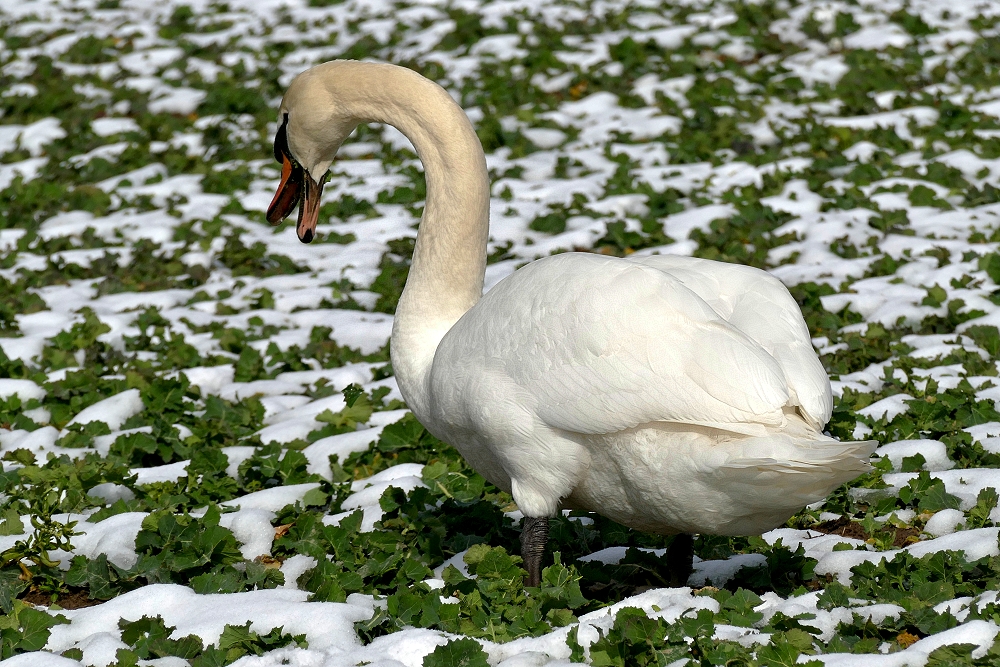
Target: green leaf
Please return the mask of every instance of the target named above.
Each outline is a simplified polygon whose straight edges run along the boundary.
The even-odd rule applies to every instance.
[[[191,667],[224,667],[239,658],[237,657],[229,659],[226,651],[219,648],[214,645],[210,645],[199,655],[194,658],[191,662]]]
[[[218,572],[210,572],[194,576],[189,579],[189,585],[196,593],[201,594],[233,593],[241,590],[241,577],[239,572],[231,568]]]
[[[0,570],[0,609],[5,614],[11,613],[16,597],[31,583],[21,578],[21,571],[16,568],[7,568]]]
[[[685,635],[689,637],[710,636],[714,633],[715,629],[714,615],[709,610],[700,609],[694,617],[685,615],[680,619],[680,623]]]
[[[411,581],[416,582],[422,581],[433,576],[433,571],[423,563],[411,557],[406,559],[400,568],[400,574]]]
[[[505,579],[522,576],[522,573],[511,556],[501,547],[491,548],[475,562],[467,560],[469,564],[469,571],[484,579]]]
[[[924,297],[921,303],[923,305],[930,306],[936,308],[941,306],[947,299],[947,293],[944,289],[937,285],[927,288],[927,296]]]
[[[6,536],[13,535],[22,535],[25,531],[24,525],[21,520],[19,511],[14,507],[8,507],[2,514],[3,519],[0,523],[0,535]]]
[[[116,667],[137,667],[140,658],[137,653],[129,649],[119,648],[116,652],[116,662],[112,664]]]
[[[396,623],[402,625],[415,625],[414,618],[421,613],[423,606],[423,600],[421,596],[404,590],[390,596],[387,601],[387,610]]]
[[[551,609],[546,613],[546,618],[553,627],[565,627],[577,622],[577,617],[568,609]]]
[[[343,393],[345,398],[345,402],[348,408],[353,407],[359,397],[363,396],[365,392],[362,387],[353,383],[344,388]]]
[[[963,643],[961,644],[952,644],[939,647],[930,653],[927,658],[926,667],[956,667],[959,665],[974,665],[970,654],[979,646],[974,644]]]
[[[390,452],[410,448],[418,444],[424,436],[426,430],[409,412],[403,419],[385,427],[380,436],[378,447],[381,451]]]
[[[984,270],[990,278],[995,284],[1000,285],[1000,254],[994,253],[989,253],[979,258],[978,262],[980,270]]]
[[[543,610],[548,609],[554,612],[559,607],[566,607],[565,611],[582,607],[589,602],[583,595],[580,588],[581,577],[574,566],[566,567],[561,562],[561,556],[560,552],[553,552],[553,565],[544,568],[542,572],[541,583],[538,594]]]
[[[460,583],[469,580],[457,568],[452,565],[448,565],[444,570],[442,574],[443,579],[448,586],[455,586]]]
[[[422,663],[423,667],[488,667],[488,656],[479,643],[473,639],[463,638],[449,641],[448,643],[437,647],[430,654],[426,655]]]
[[[104,600],[112,598],[116,593],[112,584],[112,566],[108,561],[106,554],[101,553],[95,559],[89,559],[83,556],[76,556],[72,559],[70,569],[66,575],[66,583],[72,586],[85,587],[89,589],[89,597],[93,599]]]
[[[947,493],[944,483],[936,479],[937,483],[932,485],[922,494],[919,497],[918,509],[921,511],[938,511],[944,509],[958,509],[960,506],[960,500],[955,496]]]
[[[56,625],[70,622],[62,615],[53,615],[27,606],[16,600],[15,606],[25,605],[17,611],[17,619],[19,623],[19,638],[14,647],[19,651],[28,652],[41,650],[47,642],[50,634],[50,629]]]
[[[801,652],[797,647],[777,636],[772,636],[772,642],[758,650],[757,657],[761,664],[767,667],[795,667],[797,663],[797,659]]]
[[[309,490],[304,494],[301,501],[302,505],[306,507],[321,506],[325,505],[329,499],[329,495],[320,488],[318,487]]]
[[[977,499],[976,505],[967,512],[966,528],[969,529],[984,527],[990,520],[989,518],[992,511],[997,507],[1000,496],[993,487],[987,487],[980,490]]]
[[[994,358],[1000,355],[1000,331],[996,326],[990,325],[975,325],[965,329],[964,334],[969,336],[992,357]],[[996,277],[1000,279],[1000,256],[992,252],[990,256],[994,262]],[[990,277],[993,278],[992,272]]]
[[[303,589],[312,592],[309,601],[346,602],[347,593],[340,583],[339,578],[343,573],[343,567],[330,561],[325,558],[321,558],[315,567],[307,572],[300,580]]]
[[[826,586],[817,599],[817,605],[820,609],[827,610],[839,607],[847,607],[850,603],[851,590],[837,581],[833,581]]]
[[[902,459],[901,472],[917,472],[923,469],[926,462],[925,458],[922,454],[918,453],[912,456],[907,456]]]
[[[752,592],[740,587],[732,594],[724,590],[718,591],[714,597],[721,602],[720,614],[726,623],[740,627],[751,627],[763,618],[763,614],[753,609],[762,604],[762,599]]]
[[[567,636],[567,644],[571,650],[570,660],[575,663],[580,663],[584,662],[585,658],[584,650],[578,639],[579,626],[572,627]]]
[[[486,556],[492,552],[493,548],[486,544],[477,544],[471,546],[467,551],[463,557],[463,561],[470,567],[470,572],[472,572],[472,568],[479,564]]]
[[[913,586],[912,590],[913,596],[920,600],[922,604],[932,605],[955,598],[955,592],[954,587],[951,583],[944,581],[934,581],[920,584]]]
[[[155,659],[170,656],[191,659],[202,651],[202,641],[198,636],[190,635],[175,640],[169,637],[176,629],[172,626],[167,626],[162,618],[158,615],[153,617],[145,616],[136,621],[120,620],[119,625],[123,642],[131,646],[137,659]]]

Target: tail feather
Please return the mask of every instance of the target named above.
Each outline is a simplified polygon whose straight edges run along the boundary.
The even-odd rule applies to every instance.
[[[840,485],[872,469],[868,459],[879,444],[875,441],[840,442],[826,439],[803,443],[799,441],[789,448],[776,447],[772,437],[768,447],[759,447],[772,451],[758,455],[751,451],[756,447],[747,447],[741,456],[731,459],[719,466],[718,473],[730,483],[744,484],[754,487],[767,487],[771,497],[775,487],[782,489],[792,503],[806,504],[820,500]],[[788,456],[775,456],[780,453]]]

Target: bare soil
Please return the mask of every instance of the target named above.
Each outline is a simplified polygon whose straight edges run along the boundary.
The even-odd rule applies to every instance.
[[[849,520],[845,516],[835,520],[827,521],[810,527],[809,529],[828,534],[832,534],[865,541],[871,537],[860,523]],[[901,548],[916,541],[921,532],[920,528],[912,527],[906,528],[894,528],[894,538],[891,546]]]
[[[55,604],[64,609],[70,610],[99,605],[104,601],[89,598],[88,590],[83,589],[76,589],[59,596],[53,601],[51,593],[45,593],[35,590],[29,591],[20,598],[24,601],[34,605],[48,607]]]

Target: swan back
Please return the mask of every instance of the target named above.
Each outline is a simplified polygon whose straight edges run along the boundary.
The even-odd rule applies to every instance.
[[[820,429],[828,422],[832,414],[833,401],[829,379],[812,346],[811,339],[798,305],[785,286],[774,276],[753,267],[678,256],[659,255],[633,260],[669,274],[694,292],[732,325],[748,336],[776,359],[787,381],[792,405],[799,407],[803,416],[813,428]]]
[[[456,377],[472,377],[480,366],[502,371],[526,396],[519,396],[546,426],[580,434],[610,433],[656,421],[708,426],[737,432],[762,434],[762,427],[783,425],[790,394],[782,366],[763,346],[716,311],[698,293],[671,274],[639,262],[583,253],[568,253],[532,262],[492,289],[477,307],[459,321],[441,343],[434,365],[434,390],[444,395],[455,391]],[[475,400],[472,386],[457,391],[459,401]],[[441,409],[449,414],[459,406],[441,403]],[[702,269],[710,272],[717,263],[706,263]]]

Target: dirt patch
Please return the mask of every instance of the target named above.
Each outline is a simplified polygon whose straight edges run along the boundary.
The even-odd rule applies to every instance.
[[[898,548],[906,546],[920,540],[919,536],[922,531],[918,528],[912,527],[906,528],[896,528],[893,542],[893,546]]]
[[[844,517],[834,520],[823,522],[809,528],[811,530],[866,541],[871,537],[859,523],[851,521]],[[886,526],[885,530],[894,530],[892,546],[896,548],[900,548],[918,541],[921,529],[916,527],[896,528]]]
[[[866,541],[870,537],[860,523],[851,521],[844,516],[835,520],[827,521],[810,527],[809,529],[828,534],[831,534]]]
[[[21,597],[22,600],[37,606],[43,606],[48,607],[55,604],[64,609],[70,610],[93,606],[101,604],[104,601],[100,600],[89,599],[88,591],[82,589],[78,589],[59,596],[54,602],[51,593],[44,593],[37,591],[30,591]]]

